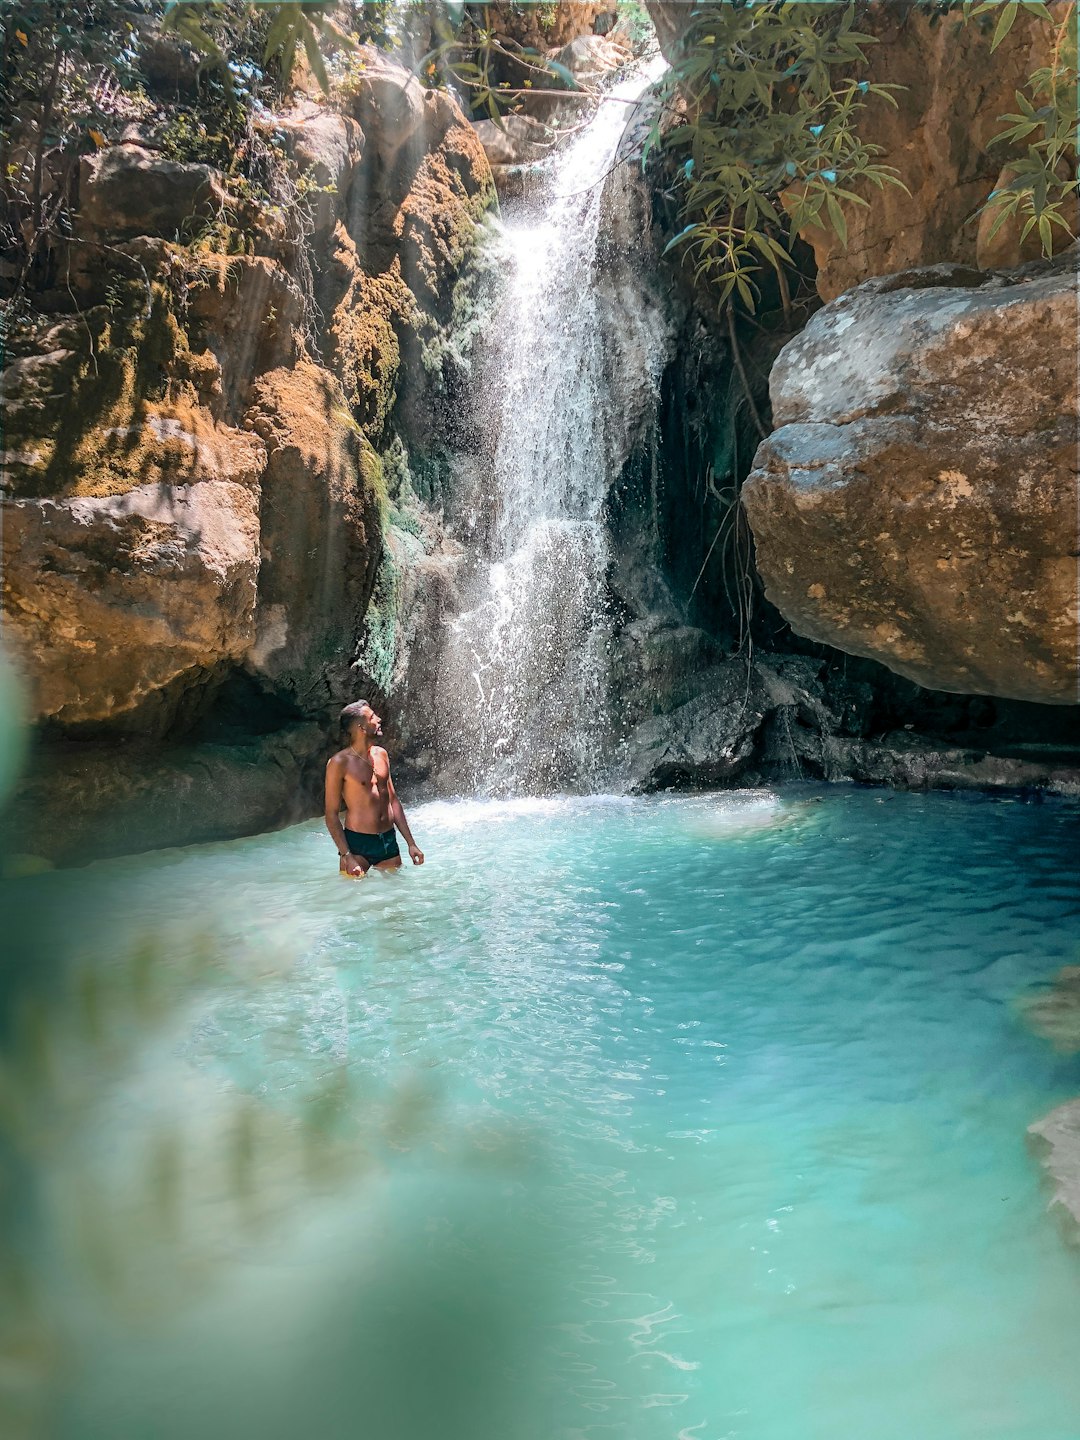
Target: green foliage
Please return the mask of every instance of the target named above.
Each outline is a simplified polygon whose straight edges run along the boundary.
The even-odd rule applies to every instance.
[[[998,16],[991,45],[992,54],[1011,30],[1020,11],[1024,10],[1042,19],[1050,19],[1046,0],[965,0],[962,7],[964,20],[992,13]]]
[[[6,262],[5,291],[15,297],[28,285],[46,289],[60,280],[70,244],[88,244],[74,234],[72,201],[81,158],[117,140],[124,126],[135,120],[169,159],[210,164],[221,172],[235,198],[277,216],[285,241],[299,251],[310,221],[311,177],[296,178],[289,163],[285,137],[269,132],[265,116],[283,88],[300,45],[321,81],[326,71],[311,61],[312,38],[330,26],[320,7],[285,6],[241,0],[210,0],[197,4],[144,0],[18,0],[0,7],[0,129],[3,139],[0,197],[0,257]],[[163,31],[198,49],[203,61],[197,68],[183,45],[176,49],[178,67],[187,67],[179,92],[163,101],[142,70],[147,52]],[[242,240],[243,221],[231,234],[223,220],[213,221],[203,244],[231,253]],[[353,7],[353,20],[362,28],[386,9],[365,4]],[[347,35],[335,43],[348,48],[357,42]]]
[[[668,77],[670,98],[677,88],[687,105],[688,119],[663,141],[671,151],[688,155],[679,168],[684,216],[688,221],[667,247],[680,247],[691,257],[697,279],[713,286],[721,305],[736,296],[752,311],[761,294],[755,277],[768,267],[782,278],[796,233],[808,226],[830,227],[846,245],[847,224],[841,202],[863,206],[870,202],[850,187],[859,180],[879,188],[900,184],[896,171],[875,159],[881,149],[859,139],[856,120],[870,95],[894,104],[890,87],[852,78],[874,40],[854,29],[855,5],[815,4],[800,0],[773,0],[756,4],[732,0],[698,6]],[[656,119],[646,152],[660,140],[660,118]]]
[[[154,9],[153,0],[7,0],[0,8],[0,249],[23,278],[45,255],[50,237],[68,232],[70,194],[82,155],[92,152],[121,120],[133,118],[146,109],[146,99],[140,88],[137,55],[140,30]]]
[[[438,43],[422,57],[414,70],[430,87],[452,83],[465,89],[470,95],[474,111],[488,116],[498,122],[503,114],[519,107],[522,93],[553,87],[574,91],[579,89],[576,79],[567,67],[534,49],[500,34],[471,12],[463,14],[459,21],[452,5],[433,7],[432,30]],[[503,77],[507,72],[524,77],[518,85]]]
[[[902,184],[895,169],[879,161],[881,148],[859,138],[859,116],[871,96],[895,105],[892,87],[860,79],[873,38],[855,30],[855,5],[787,0],[716,0],[696,7],[667,80],[667,101],[682,97],[687,119],[665,134],[659,112],[642,159],[657,145],[680,157],[678,180],[683,226],[666,247],[687,254],[697,280],[712,287],[721,305],[736,299],[752,311],[760,298],[758,279],[764,270],[774,270],[786,298],[785,266],[790,266],[794,237],[807,228],[821,227],[847,245],[847,207],[870,205],[866,192]],[[1058,23],[1052,63],[1036,71],[1017,98],[1018,113],[1001,117],[1005,127],[993,143],[1028,146],[1012,166],[1013,175],[986,202],[996,213],[992,234],[1012,216],[1024,217],[1023,237],[1037,228],[1045,254],[1052,255],[1056,230],[1075,234],[1078,81],[1075,7],[1068,7]],[[991,54],[1012,30],[1021,9],[1035,19],[1051,21],[1045,0],[962,0],[961,4],[934,0],[919,7],[933,18],[958,10],[963,21],[993,22]]]
[[[177,34],[221,73],[227,85],[234,83],[234,67],[227,40],[223,40],[222,30],[229,34],[238,25],[250,25],[261,16],[266,21],[260,63],[277,74],[279,86],[284,89],[292,78],[299,54],[305,54],[311,71],[325,94],[330,88],[322,48],[327,41],[345,47],[355,44],[331,17],[334,0],[257,0],[239,7],[231,0],[168,0],[161,27]]]
[[[1022,154],[1010,162],[1011,177],[989,196],[985,209],[995,214],[988,238],[992,238],[1010,218],[1022,219],[1021,241],[1036,228],[1044,255],[1053,255],[1057,228],[1070,242],[1077,232],[1076,198],[1080,184],[1077,178],[1077,102],[1080,79],[1077,62],[1077,21],[1075,11],[1068,7],[1056,27],[1050,64],[1034,71],[1024,91],[1015,91],[1018,112],[999,117],[1006,126],[990,143],[1026,146]],[[977,15],[1000,9],[992,45],[995,49],[1014,22],[1020,7],[1050,21],[1045,4],[1010,1],[1004,5],[980,4],[970,13]]]

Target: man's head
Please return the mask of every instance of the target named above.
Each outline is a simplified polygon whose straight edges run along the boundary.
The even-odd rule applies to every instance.
[[[382,720],[366,700],[357,700],[344,707],[340,714],[340,725],[343,739],[348,743],[353,743],[362,736],[372,739],[382,735]]]

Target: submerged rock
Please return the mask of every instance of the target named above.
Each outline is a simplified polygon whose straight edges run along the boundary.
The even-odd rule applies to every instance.
[[[1053,1188],[1049,1208],[1062,1222],[1065,1235],[1073,1244],[1080,1244],[1080,1098],[1063,1104],[1029,1127],[1028,1132],[1034,1148],[1047,1172]]]
[[[260,736],[168,747],[133,740],[119,747],[113,742],[59,741],[36,746],[29,775],[21,782],[15,799],[3,812],[0,843],[10,853],[63,865],[80,865],[111,856],[227,839],[279,828],[316,814],[327,738],[321,726],[299,722]],[[56,807],[57,776],[63,776],[63,809]]]
[[[1072,761],[998,754],[980,747],[957,745],[946,740],[899,730],[874,740],[824,734],[815,736],[802,755],[812,765],[817,765],[825,779],[847,778],[864,784],[881,784],[900,789],[927,790],[932,789],[1031,792],[1080,798],[1080,757]]]
[[[1060,1054],[1080,1054],[1080,966],[1066,966],[1061,969],[1049,986],[1032,995],[1023,997],[1018,1003],[1018,1007],[1029,1026],[1038,1034],[1049,1041]]]
[[[781,353],[770,378],[776,431],[761,446],[742,494],[767,595],[801,635],[879,662],[929,688],[1059,704],[1078,702],[1076,516],[1077,492],[1076,247],[1059,262],[992,277],[947,266],[866,283],[825,308]]]

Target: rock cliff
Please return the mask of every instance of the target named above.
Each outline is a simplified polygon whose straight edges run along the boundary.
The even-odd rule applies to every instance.
[[[846,243],[832,232],[808,227],[803,236],[813,246],[818,291],[824,300],[831,300],[868,277],[895,273],[914,266],[951,262],[1005,268],[1039,256],[1038,237],[1021,242],[1020,227],[1010,221],[990,240],[990,223],[978,213],[997,183],[1007,183],[1009,161],[1017,149],[988,143],[1002,129],[1000,117],[1016,109],[1016,93],[1035,69],[1049,62],[1054,42],[1054,26],[1024,15],[991,55],[992,24],[986,17],[965,24],[955,9],[887,0],[868,0],[857,7],[856,27],[874,41],[861,80],[892,88],[892,104],[882,96],[870,95],[859,120],[859,137],[869,148],[878,147],[876,159],[894,169],[901,185],[879,191],[867,184],[860,193],[872,203],[859,207],[845,202]],[[695,8],[678,0],[648,0],[647,6],[666,56],[674,60]],[[1069,0],[1054,0],[1050,13],[1062,15]]]
[[[237,190],[211,165],[169,158],[169,108],[82,160],[72,246],[58,283],[37,291],[12,336],[3,380],[5,641],[25,678],[30,714],[64,751],[66,769],[102,771],[82,778],[88,822],[130,790],[109,746],[158,743],[142,762],[174,784],[178,766],[159,746],[217,742],[245,744],[277,727],[281,736],[258,821],[290,819],[313,803],[303,790],[307,756],[325,748],[333,707],[370,681],[356,660],[394,506],[381,456],[401,453],[401,433],[419,454],[440,442],[450,392],[460,383],[481,283],[476,261],[480,222],[495,200],[488,162],[471,126],[449,94],[424,90],[406,69],[371,49],[332,104],[297,96],[260,132],[279,149],[294,211]],[[216,833],[208,806],[189,805],[173,842]],[[77,823],[60,849],[78,849]],[[39,832],[42,854],[57,849]],[[248,827],[240,812],[229,834]]]
[[[979,208],[996,185],[1007,183],[1008,147],[989,144],[1033,69],[1049,60],[1054,28],[1024,14],[991,57],[992,19],[962,24],[959,8],[869,2],[855,7],[856,26],[875,40],[859,80],[894,86],[895,105],[869,94],[858,133],[897,171],[904,187],[872,193],[868,209],[846,205],[848,242],[807,230],[793,270],[794,311],[765,295],[754,323],[740,328],[738,350],[684,266],[692,313],[668,376],[660,459],[662,564],[682,612],[713,644],[685,644],[686,670],[675,687],[657,670],[657,695],[669,688],[682,760],[666,759],[659,713],[647,721],[658,765],[641,771],[641,784],[678,771],[687,783],[726,773],[769,773],[785,752],[768,739],[789,734],[803,772],[907,785],[982,783],[1075,790],[1080,756],[1077,661],[1076,262],[1035,263],[1032,242],[1007,223],[991,242]],[[716,725],[726,690],[709,667],[737,644],[761,663],[812,656],[823,669],[802,689],[816,697],[816,713],[775,704],[747,657],[743,721]],[[693,7],[654,0],[648,5],[664,52],[677,61]],[[867,688],[836,704],[837,676],[846,672]],[[665,223],[670,236],[685,219],[673,208]],[[663,207],[671,172],[655,187]]]

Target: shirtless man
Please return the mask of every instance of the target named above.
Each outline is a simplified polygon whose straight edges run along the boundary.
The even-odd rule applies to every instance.
[[[400,869],[402,862],[393,826],[404,836],[413,865],[422,865],[425,857],[414,841],[391,777],[388,752],[373,742],[382,735],[382,720],[365,700],[357,701],[343,708],[339,721],[347,746],[327,761],[324,815],[326,826],[338,849],[341,874],[361,879],[371,867],[385,871]],[[346,826],[341,825],[340,812],[345,808]]]

